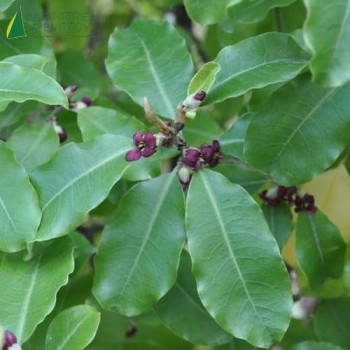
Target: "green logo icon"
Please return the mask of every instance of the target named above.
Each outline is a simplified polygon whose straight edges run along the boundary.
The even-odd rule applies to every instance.
[[[18,11],[15,14],[9,24],[7,28],[7,38],[9,39],[21,37],[26,37],[26,34],[23,22],[21,7],[20,7]]]

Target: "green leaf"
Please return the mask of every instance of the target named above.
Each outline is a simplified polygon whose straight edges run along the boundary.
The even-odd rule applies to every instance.
[[[242,1],[243,0],[219,0],[215,1],[209,0],[184,0],[184,4],[189,16],[194,20],[204,25],[214,24],[218,22],[225,17],[226,13],[228,7],[233,5]]]
[[[0,104],[3,105],[13,101],[20,103],[29,100],[36,100],[43,103],[51,105],[61,105],[68,109],[68,103],[67,98],[62,88],[54,79],[35,69],[31,68],[22,67],[12,63],[6,62],[0,62],[0,74],[1,78],[0,83]]]
[[[7,57],[22,54],[36,54],[46,56],[52,58],[54,57],[53,51],[51,46],[46,38],[42,37],[28,37],[21,39],[10,40],[6,38],[5,34],[8,26],[10,20],[0,20],[0,32],[4,34],[0,36],[0,61]],[[38,31],[37,29],[38,27],[25,22],[25,27],[26,31]],[[33,7],[34,3],[32,1],[29,6]],[[24,4],[22,2],[22,7]]]
[[[245,0],[229,8],[228,15],[224,21],[234,28],[238,23],[247,23],[258,22],[265,18],[270,10],[277,7],[284,7],[290,5],[297,0]]]
[[[92,341],[96,333],[100,320],[100,314],[92,307],[88,305],[77,305],[63,311],[56,316],[49,326],[46,338],[46,350],[82,350]]]
[[[110,133],[115,135],[128,137],[132,138],[132,135],[136,132],[144,129],[145,125],[136,119],[136,118],[124,115],[115,110],[96,106],[97,107],[92,106],[78,111],[78,124],[83,136],[83,140],[87,141],[97,136]]]
[[[151,180],[137,184],[128,191],[121,201],[116,217],[104,230],[96,259],[96,270],[93,293],[105,309],[117,309],[123,315],[134,316],[143,312],[167,292],[175,282],[177,269],[179,264],[181,250],[184,243],[184,199],[182,190],[175,172]]]
[[[239,96],[244,94],[250,90],[264,87],[273,84],[290,80],[300,73],[305,66],[308,60],[308,56],[296,43],[289,35],[281,33],[267,33],[257,36],[251,37],[232,46],[228,46],[221,50],[215,60],[221,67],[220,72],[216,75],[216,80],[209,93],[204,103],[209,104],[222,101],[228,98]]]
[[[118,111],[101,107],[91,107],[80,110],[78,113],[78,124],[85,142],[97,136],[105,134],[113,134],[119,136],[125,136],[131,140],[134,133],[145,129],[145,125],[134,117],[125,115],[118,112]],[[130,165],[123,174],[123,178],[130,181],[142,181],[159,175],[161,166],[161,160],[159,152],[150,158],[142,158],[136,162],[130,164]]]
[[[6,11],[5,10],[9,7],[10,7],[15,0],[2,0],[1,4],[0,5],[0,12]]]
[[[40,242],[70,233],[83,221],[86,214],[105,199],[113,185],[118,181],[125,169],[131,164],[125,161],[125,153],[132,148],[132,142],[128,139],[111,135],[103,135],[86,143],[78,144],[70,143],[60,149],[50,161],[35,169],[30,175],[39,195],[43,215],[37,238]]]
[[[225,133],[220,140],[220,145],[221,143],[222,150],[225,155],[230,155],[238,158],[244,161],[243,147],[245,140],[246,132],[249,124],[254,114],[252,113],[247,113],[238,119],[233,125],[230,130]]]
[[[191,271],[192,265],[189,255],[184,251],[181,258],[177,281],[174,286],[156,305],[155,310],[162,321],[174,334],[190,342],[195,344],[212,345],[216,345],[229,342],[231,337],[218,326],[203,306],[199,298],[196,287],[196,283]]]
[[[280,249],[282,249],[287,242],[292,232],[292,223],[293,217],[290,208],[286,205],[281,205],[276,207],[269,205],[263,205],[262,208],[266,220],[277,242]]]
[[[348,350],[350,342],[350,302],[349,297],[345,299],[322,300],[315,313],[313,318],[316,336],[320,340],[341,346]]]
[[[253,166],[269,171],[277,182],[288,186],[306,182],[313,178],[331,165],[343,151],[348,142],[348,131],[350,127],[350,110],[348,104],[348,98],[350,91],[350,84],[336,89],[326,89],[313,84],[305,76],[279,90],[272,96],[269,104],[261,111],[256,113],[247,130],[245,149],[245,155],[247,159]]]
[[[319,209],[315,214],[310,214],[303,212],[298,215],[296,230],[296,252],[298,263],[300,267],[307,277],[311,287],[317,291],[320,290],[323,284],[329,277],[340,278],[344,266],[346,246],[338,229]]]
[[[19,127],[28,117],[32,113],[37,110],[39,103],[33,100],[18,104],[14,102],[9,104],[5,110],[0,112],[0,138],[7,139],[17,127]]]
[[[186,49],[184,40],[169,23],[160,23],[143,20],[137,20],[127,29],[116,29],[112,34],[109,41],[109,50],[106,62],[107,71],[112,81],[116,87],[128,93],[138,104],[143,105],[143,100],[146,96],[158,113],[168,118],[172,119],[175,115],[177,105],[186,97],[187,88],[193,73],[193,64],[189,54]]]
[[[348,38],[350,34],[350,0],[338,0],[335,7],[333,3],[324,3],[317,0],[303,0],[307,9],[308,16],[304,26],[304,38],[306,43],[311,50],[313,54],[310,67],[315,81],[325,86],[333,87],[342,85],[350,80],[350,69],[348,63],[350,59],[350,48],[348,44]]]
[[[292,298],[289,278],[276,242],[271,233],[259,207],[249,195],[238,185],[233,184],[220,174],[209,170],[202,170],[194,175],[190,185],[186,208],[186,222],[189,251],[193,262],[193,272],[197,282],[197,287],[202,303],[219,325],[236,337],[243,339],[258,347],[268,347],[282,338],[290,322],[292,305]]]
[[[230,164],[219,164],[214,170],[224,175],[230,181],[241,186],[250,193],[254,193],[259,190],[262,186],[268,182],[268,180],[265,175],[258,171],[245,167],[241,167],[236,165]]]
[[[306,342],[299,343],[288,349],[291,350],[346,350],[343,348],[330,343],[319,342],[313,341],[304,341]]]
[[[25,260],[18,254],[6,255],[2,260],[0,266],[0,280],[4,282],[0,289],[0,323],[4,328],[13,332],[21,343],[28,339],[35,329],[38,324],[51,312],[55,305],[56,299],[56,295],[59,289],[68,282],[68,276],[73,270],[74,266],[72,245],[70,239],[66,238],[55,241],[44,249],[40,254],[36,254],[31,260]]]
[[[219,64],[215,62],[209,62],[205,64],[204,64],[192,79],[189,85],[188,90],[188,95],[190,95],[199,91],[203,91],[208,92],[213,84],[214,84],[217,73],[219,72],[221,68]]]
[[[34,240],[40,223],[41,215],[37,196],[31,184],[30,184],[28,175],[25,170],[15,159],[14,155],[4,142],[0,142],[0,162],[1,166],[0,187],[0,250],[6,252],[14,252],[22,250],[26,247],[26,243]]]
[[[10,56],[3,60],[3,62],[7,62],[16,64],[23,67],[31,68],[36,69],[40,71],[53,78],[55,78],[56,74],[56,61],[52,58],[45,56],[34,54],[20,54],[22,55]]]
[[[7,143],[14,153],[17,160],[24,166],[27,171],[31,171],[36,167],[48,161],[59,148],[59,142],[58,137],[53,128],[52,123],[42,121],[44,122],[33,124],[25,124],[16,130],[7,141]]]

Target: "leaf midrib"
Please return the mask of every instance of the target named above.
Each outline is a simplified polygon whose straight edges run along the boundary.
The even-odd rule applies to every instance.
[[[318,237],[316,228],[313,220],[311,216],[313,214],[308,214],[307,212],[306,216],[307,215],[311,230],[316,246],[318,254],[319,254],[323,268],[325,265],[325,260],[324,255],[321,248],[319,239]]]
[[[175,172],[173,172],[173,173],[169,175],[169,178],[164,186],[160,196],[159,199],[158,203],[151,218],[143,240],[138,253],[132,266],[128,274],[125,282],[121,290],[120,295],[123,295],[124,292],[129,283],[131,278],[144,251],[146,245],[150,238],[152,231],[160,210],[161,209],[166,196],[172,183],[174,177]]]
[[[226,246],[231,258],[231,260],[238,274],[238,276],[241,281],[244,290],[248,300],[252,307],[257,318],[258,318],[262,328],[266,330],[267,334],[273,339],[272,335],[268,329],[262,321],[258,312],[248,289],[242,273],[239,266],[232,247],[230,243],[226,229],[225,223],[224,223],[214,195],[205,177],[201,171],[200,176],[206,190],[211,203],[218,221],[221,231],[223,237],[226,244]]]
[[[266,62],[244,69],[238,72],[231,76],[230,76],[214,85],[210,95],[214,95],[216,91],[220,89],[224,85],[231,80],[235,79],[239,76],[251,71],[255,70],[263,66],[278,63],[284,63],[286,62],[294,64],[306,64],[306,60],[300,60],[284,59],[280,59],[278,60],[266,61]]]
[[[53,196],[42,206],[42,211],[44,214],[44,212],[53,201],[69,188],[82,179],[86,176],[95,171],[99,168],[105,165],[114,160],[125,152],[124,148],[122,152],[114,153],[113,156],[109,157],[103,161],[86,170],[78,176],[75,177],[64,186]],[[128,166],[124,169],[126,170]]]
[[[283,143],[281,148],[274,160],[275,161],[280,158],[285,149],[289,143],[290,143],[297,133],[306,122],[313,117],[316,112],[321,108],[324,103],[336,93],[337,89],[332,89],[325,95],[323,97],[312,109],[306,116],[296,127],[285,142]]]
[[[34,272],[32,275],[29,286],[22,305],[21,312],[19,313],[20,317],[19,321],[18,322],[17,330],[16,334],[19,340],[21,340],[23,336],[24,327],[25,325],[25,321],[27,318],[28,311],[32,293],[34,289],[39,269],[39,265],[43,256],[42,253],[39,257],[37,262],[35,266]]]
[[[89,317],[89,315],[87,315],[79,322],[78,322],[74,328],[72,328],[71,332],[68,333],[65,338],[63,342],[64,343],[59,344],[56,350],[63,350],[64,348],[64,347],[74,335],[77,330]]]
[[[170,100],[168,94],[164,88],[162,83],[154,66],[151,57],[150,53],[144,41],[138,34],[138,33],[134,32],[135,36],[137,37],[141,44],[146,56],[147,62],[149,66],[152,75],[158,89],[169,114],[169,115],[173,115],[174,113],[174,109]]]

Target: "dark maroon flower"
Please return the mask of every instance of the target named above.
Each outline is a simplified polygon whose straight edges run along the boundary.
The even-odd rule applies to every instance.
[[[65,129],[62,128],[62,131],[58,133],[59,141],[61,143],[65,142],[67,140],[68,136],[68,135]]]
[[[215,140],[214,140],[211,145],[205,145],[201,146],[200,150],[202,159],[203,159],[203,162],[211,167],[215,167],[219,162],[222,157],[222,154],[220,150],[221,147],[219,141]]]
[[[198,149],[194,148],[188,148],[183,151],[183,158],[182,160],[184,164],[197,171],[197,170],[201,168],[200,153],[200,152]]]
[[[142,154],[140,149],[138,148],[136,148],[131,150],[126,153],[126,160],[129,161],[135,161],[141,158]]]
[[[12,346],[17,343],[17,339],[15,335],[11,332],[9,331],[5,331],[4,338],[4,342],[5,340],[2,350],[7,350]]]
[[[204,91],[200,91],[196,93],[193,97],[195,100],[199,101],[203,101],[206,97],[206,92]]]
[[[317,207],[315,205],[314,196],[300,192],[296,186],[287,187],[283,186],[276,186],[266,190],[262,191],[259,195],[262,200],[267,204],[273,206],[277,206],[282,203],[286,203],[290,205],[294,205],[294,211],[297,212],[306,211],[313,214],[317,211]]]
[[[81,101],[84,103],[85,103],[86,106],[89,107],[92,105],[92,99],[88,97],[82,97]]]
[[[140,132],[138,132],[133,135],[134,145],[135,143],[136,148],[127,152],[126,156],[126,160],[129,161],[133,161],[137,160],[141,158],[141,156],[145,157],[149,157],[155,153],[157,149],[157,140],[154,134],[150,132],[143,134]]]
[[[295,207],[295,212],[307,211],[308,212],[312,214],[313,214],[317,211],[317,207],[315,205],[315,201],[313,196],[309,194],[297,194],[295,200],[294,199]]]
[[[149,132],[148,133],[144,135],[142,140],[144,143],[146,148],[147,147],[155,147],[156,145],[156,139],[154,135],[152,134],[154,133]]]
[[[142,141],[143,135],[141,132],[137,132],[133,135],[133,139],[136,146],[139,146],[140,142]]]
[[[156,149],[148,146],[146,147],[144,147],[142,151],[140,152],[142,152],[142,156],[145,157],[149,157],[153,155],[156,151]]]

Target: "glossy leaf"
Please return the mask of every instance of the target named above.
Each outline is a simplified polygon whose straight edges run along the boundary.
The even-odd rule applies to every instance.
[[[177,105],[186,97],[187,88],[193,73],[193,64],[185,46],[185,41],[169,23],[160,23],[142,20],[137,20],[127,29],[118,29],[112,33],[109,42],[109,50],[106,65],[109,76],[116,87],[128,93],[138,104],[143,105],[143,100],[146,96],[158,113],[170,119],[174,117]]]
[[[82,350],[92,341],[96,333],[100,320],[100,314],[92,307],[88,305],[79,305],[66,309],[57,315],[51,323],[47,333],[45,350]]]
[[[95,106],[97,107],[92,106],[92,107],[83,109],[78,112],[78,124],[83,136],[83,140],[87,141],[97,136],[110,133],[115,135],[128,137],[132,138],[132,136],[135,132],[143,130],[145,128],[144,124],[137,120],[136,118],[124,115],[113,109],[106,108]]]
[[[350,301],[347,297],[343,299],[324,300],[319,304],[313,318],[316,336],[322,341],[328,342],[343,347],[347,349],[350,343]]]
[[[269,205],[263,205],[262,208],[264,214],[267,222],[281,250],[287,242],[292,232],[292,221],[293,219],[290,208],[286,205],[281,205],[276,207]]]
[[[257,36],[251,37],[232,46],[228,46],[221,50],[215,60],[222,68],[217,75],[216,80],[209,93],[204,103],[209,104],[245,94],[249,90],[260,88],[273,84],[290,80],[300,73],[305,66],[308,60],[308,56],[296,43],[289,35],[281,33],[267,33]]]
[[[313,341],[304,341],[306,342],[299,343],[295,345],[288,349],[289,350],[346,350],[343,348],[330,343],[319,342]]]
[[[296,247],[298,264],[307,277],[312,288],[319,291],[328,277],[339,278],[343,270],[345,257],[345,252],[346,246],[338,229],[319,209],[314,215],[302,212],[298,216],[296,230]]]
[[[56,241],[37,254],[29,260],[23,260],[22,255],[6,255],[2,260],[0,266],[0,280],[4,282],[0,289],[0,307],[2,311],[0,314],[0,323],[7,329],[11,330],[17,337],[20,343],[22,343],[29,338],[34,331],[37,325],[51,312],[55,305],[56,299],[56,295],[59,289],[68,282],[68,276],[73,270],[74,266],[72,245],[69,238],[65,238]]]
[[[59,140],[57,135],[53,128],[52,124],[48,122],[42,122],[40,123],[23,125],[13,133],[7,142],[9,146],[13,151],[18,162],[22,164],[28,172],[36,167],[48,161],[59,148]]]
[[[265,175],[260,172],[246,167],[242,167],[230,164],[219,164],[215,169],[216,171],[221,173],[230,181],[241,186],[250,193],[254,193],[258,191],[262,186],[268,182],[268,180]]]
[[[10,56],[3,60],[3,62],[7,62],[16,64],[23,67],[32,68],[41,71],[50,77],[55,78],[56,74],[56,61],[52,58],[45,56],[34,54],[20,54],[22,55]]]
[[[199,91],[203,91],[208,92],[215,81],[215,79],[217,74],[220,70],[221,69],[219,64],[215,62],[209,62],[205,64],[204,64],[192,79],[188,88],[188,95],[190,95]]]
[[[94,288],[93,293],[105,309],[117,309],[120,313],[130,316],[138,315],[148,308],[168,291],[175,282],[177,269],[184,240],[184,204],[183,193],[175,172],[136,185],[128,191],[121,201],[117,215],[104,231],[97,255]]]
[[[115,110],[96,106],[83,109],[78,112],[78,124],[85,142],[97,136],[105,134],[112,134],[126,137],[131,140],[134,133],[145,129],[145,125],[134,117],[125,115],[120,113]],[[123,178],[129,181],[141,181],[160,175],[161,161],[159,152],[150,158],[142,158],[130,165],[123,174]]]
[[[9,7],[16,1],[14,0],[2,0],[1,4],[0,5],[0,12],[3,12],[4,11]]]
[[[163,322],[173,333],[186,340],[195,344],[212,345],[216,345],[229,342],[230,336],[218,326],[203,306],[199,298],[196,287],[196,283],[191,271],[192,267],[191,261],[188,253],[183,252],[176,282],[173,288],[156,304],[155,309],[158,315]]]
[[[54,79],[35,69],[31,68],[22,67],[12,63],[6,62],[0,62],[0,74],[1,78],[0,83],[0,103],[2,104],[14,101],[20,103],[29,100],[36,100],[43,103],[51,105],[61,105],[68,108],[67,98],[62,88]]]
[[[348,132],[350,125],[350,110],[348,106],[348,96],[350,92],[350,84],[334,89],[324,89],[308,81],[307,76],[295,82],[284,87],[274,94],[268,105],[262,110],[256,113],[247,130],[245,149],[245,155],[247,159],[253,166],[269,171],[278,183],[288,185],[294,185],[308,181],[331,165],[342,152],[348,142]]]
[[[0,187],[0,250],[6,252],[14,252],[19,251],[25,248],[27,243],[34,240],[40,223],[41,215],[37,196],[31,184],[30,184],[28,175],[24,168],[16,161],[14,155],[4,142],[0,142],[0,162],[1,166]]]
[[[69,143],[58,151],[50,161],[35,169],[30,175],[39,195],[43,216],[37,239],[42,241],[67,234],[74,230],[84,219],[85,215],[105,199],[113,185],[119,180],[122,174],[130,164],[124,160],[126,152],[133,147],[130,140],[112,135],[103,135],[86,143],[78,144]]]
[[[304,38],[306,43],[311,50],[313,54],[310,67],[316,82],[326,86],[332,86],[330,87],[340,86],[350,80],[350,69],[348,63],[350,59],[350,48],[348,44],[348,38],[350,34],[350,0],[338,0],[335,7],[333,3],[324,3],[317,0],[303,0],[307,9],[308,16],[304,26]]]
[[[263,347],[268,347],[282,338],[288,326],[291,315],[292,300],[289,279],[276,242],[271,233],[259,207],[249,195],[238,185],[232,184],[223,176],[215,172],[207,170],[202,170],[193,176],[188,193],[186,209],[186,222],[189,251],[193,262],[193,272],[196,279],[199,295],[203,304],[219,325],[236,337],[243,339],[256,346]]]
[[[19,127],[28,117],[34,111],[38,108],[39,102],[31,100],[23,103],[17,103],[13,102],[8,105],[6,109],[0,112],[0,138],[7,139],[17,127]]]
[[[233,5],[242,1],[243,0],[219,0],[214,2],[210,0],[184,0],[184,4],[189,16],[194,20],[202,24],[206,25],[213,24],[219,22],[223,18],[224,18],[228,7]]]
[[[232,27],[236,26],[239,23],[247,23],[258,22],[265,18],[270,10],[277,7],[283,7],[287,6],[291,4],[297,0],[245,0],[229,8],[227,17],[224,22],[229,22]]]

